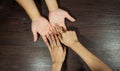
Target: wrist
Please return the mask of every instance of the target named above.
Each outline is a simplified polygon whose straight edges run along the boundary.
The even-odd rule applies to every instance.
[[[57,65],[62,66],[63,62],[56,62],[52,63],[53,66]]]
[[[78,51],[80,48],[80,50],[83,49],[84,46],[79,42],[77,42],[70,46],[70,48],[75,51]],[[79,49],[78,50],[78,48],[79,48]]]
[[[78,44],[79,42],[80,41],[75,41],[70,44],[69,45],[70,49],[71,48]]]
[[[30,19],[33,21],[39,20],[37,19],[43,17],[41,15],[37,15],[35,16],[34,16]]]
[[[61,71],[62,65],[62,63],[53,63],[52,66],[52,71]]]
[[[60,8],[57,6],[54,7],[49,9],[49,13],[50,12],[54,11]]]
[[[37,16],[33,18],[32,21],[32,22],[40,20],[44,18],[43,16]]]

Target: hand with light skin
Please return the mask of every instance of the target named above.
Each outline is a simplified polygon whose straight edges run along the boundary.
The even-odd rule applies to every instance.
[[[66,53],[66,47],[62,47],[62,46],[56,34],[49,34],[49,36],[45,37],[48,39],[49,43],[49,49],[52,61],[52,71],[61,71],[61,68],[63,63],[65,59]]]
[[[76,20],[71,16],[70,15],[67,11],[63,10],[58,7],[57,0],[45,0],[46,3],[48,7],[49,13],[49,19],[50,23],[54,26],[55,24],[59,24],[57,25],[64,27],[66,29],[67,29],[65,25],[65,18],[66,18],[71,21],[73,22]]]
[[[32,21],[32,25],[30,26],[32,26],[32,30],[34,38],[34,41],[37,41],[38,37],[37,33],[40,34],[45,42],[46,43],[45,35],[47,35],[48,31],[50,33],[49,29],[48,28],[50,27],[50,23],[45,18],[41,16],[40,12],[39,12],[37,7],[34,1],[35,0],[16,0],[17,2],[18,3],[22,6]],[[67,18],[71,20],[71,21],[75,21],[75,19],[70,16],[67,12],[63,10],[58,8],[57,1],[55,0],[45,0],[47,4],[48,8],[50,12],[49,14],[49,18],[50,22],[54,25],[56,23],[60,24],[59,25],[64,27],[65,28],[66,28],[65,25],[64,21],[66,17]]]
[[[66,18],[71,21],[74,22],[76,20],[72,17],[71,17],[67,11],[66,11],[58,8],[54,10],[49,12],[49,19],[50,23],[54,26],[54,24],[58,24],[60,26],[65,27],[63,28],[67,29],[65,23],[65,18]]]
[[[38,35],[39,33],[42,37],[45,43],[48,45],[46,41],[45,35],[47,35],[48,31],[50,34],[49,28],[51,27],[50,24],[47,19],[42,16],[41,15],[37,8],[36,4],[35,4],[34,0],[16,0],[17,2],[18,3],[22,6],[30,18],[32,22],[31,27],[34,38],[34,41],[37,41],[38,37]]]
[[[38,18],[37,19],[32,21],[32,27],[31,25],[32,29],[32,32],[34,36],[34,40],[35,42],[38,38],[38,34],[40,34],[45,42],[46,42],[45,34],[46,36],[49,32],[50,34],[50,30],[49,30],[51,26],[49,22],[47,21],[49,20],[47,20],[43,17],[42,16]]]

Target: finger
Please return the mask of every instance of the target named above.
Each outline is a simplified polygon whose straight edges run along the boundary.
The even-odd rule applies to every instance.
[[[56,31],[59,32],[59,27],[61,27],[57,24],[54,25],[56,26],[54,26]]]
[[[62,47],[60,42],[57,36],[58,35],[55,35],[56,43],[58,47]]]
[[[55,24],[56,29],[59,31],[63,30],[62,29],[61,26],[60,26],[57,24]]]
[[[61,43],[65,43],[64,42],[63,40],[64,40],[61,34],[59,32],[58,37]]]
[[[53,34],[50,34],[51,39],[53,48],[56,47],[56,43],[55,38]]]
[[[65,32],[67,31],[68,30],[63,27],[61,27],[64,33]]]
[[[52,27],[51,25],[50,30],[52,33],[52,34],[56,34],[56,32],[53,26]]]
[[[55,28],[57,31],[58,32],[62,33],[66,31],[66,29],[56,24],[55,27]]]
[[[35,41],[36,43],[38,36],[36,31],[32,31],[34,39],[34,43]]]
[[[73,22],[75,21],[75,19],[67,13],[66,16],[67,19]]]
[[[50,33],[48,36],[50,45],[52,50],[53,46],[54,48],[52,36]]]
[[[43,39],[49,50],[51,53],[51,46],[49,42],[49,38],[50,39],[48,36],[44,36],[46,37],[43,37]]]
[[[57,25],[57,24],[55,24],[54,29],[57,35],[60,31],[59,32],[60,27],[60,26]]]
[[[65,19],[61,22],[61,26],[66,30],[67,29],[65,23]],[[63,29],[62,28],[62,30],[63,30]]]
[[[56,26],[54,26],[54,31],[55,29],[56,34],[58,34],[58,28],[57,30]]]
[[[62,36],[60,32],[59,31],[58,36],[59,40],[62,40]]]
[[[58,32],[55,26],[54,27],[55,34],[59,33]]]

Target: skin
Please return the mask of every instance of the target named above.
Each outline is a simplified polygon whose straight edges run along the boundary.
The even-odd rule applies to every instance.
[[[66,18],[72,22],[76,21],[75,20],[72,16],[70,16],[68,12],[59,8],[57,2],[57,0],[45,0],[46,3],[48,7],[49,13],[49,19],[50,23],[54,26],[55,24],[59,24],[57,25],[64,27],[66,30],[65,22],[65,18]]]
[[[32,31],[34,37],[34,41],[37,41],[38,37],[38,35],[39,33],[42,37],[45,43],[48,45],[48,43],[46,41],[45,35],[47,35],[48,31],[50,33],[49,29],[51,26],[47,19],[42,16],[41,15],[36,6],[34,2],[34,0],[16,0],[17,2],[18,3],[22,6],[32,21],[31,25]]]
[[[52,71],[61,71],[61,68],[63,63],[65,59],[66,53],[66,47],[62,47],[62,46],[57,36],[57,35],[52,34],[48,34],[50,35],[46,37],[49,41],[49,49],[52,61]]]
[[[59,28],[61,27],[58,27],[58,31],[60,31],[59,38],[61,42],[70,48],[78,54],[86,63],[92,71],[111,71],[113,70],[109,67],[98,58],[88,50],[79,42],[77,37],[75,31],[63,31]]]
[[[37,6],[35,4],[34,0],[16,0],[17,2],[18,3],[22,6],[32,21],[31,26],[32,31],[34,39],[35,43],[36,42],[38,38],[38,34],[40,34],[42,37],[47,46],[49,47],[47,41],[45,37],[45,35],[49,35],[47,34],[52,32],[54,31],[50,31],[50,28],[56,24],[60,25],[58,26],[64,26],[62,27],[66,28],[65,23],[65,18],[66,18],[73,22],[76,20],[68,14],[68,12],[59,8],[58,7],[57,1],[55,0],[45,0],[46,3],[48,7],[49,11],[49,21],[45,18],[42,16],[41,15],[39,11],[38,10]]]

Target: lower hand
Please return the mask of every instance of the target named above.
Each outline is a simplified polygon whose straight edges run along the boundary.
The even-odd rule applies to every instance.
[[[50,22],[49,24],[48,20],[41,16],[42,17],[39,17],[36,19],[32,21],[32,26],[31,24],[32,32],[34,37],[34,41],[37,41],[38,37],[38,34],[40,34],[45,42],[46,44],[46,40],[45,35],[49,34],[47,33],[51,31],[49,31],[50,26]]]
[[[53,64],[62,64],[64,62],[66,54],[66,47],[62,47],[62,46],[57,36],[58,35],[50,34],[51,35],[47,36],[47,38],[49,42],[49,49],[52,61]]]

